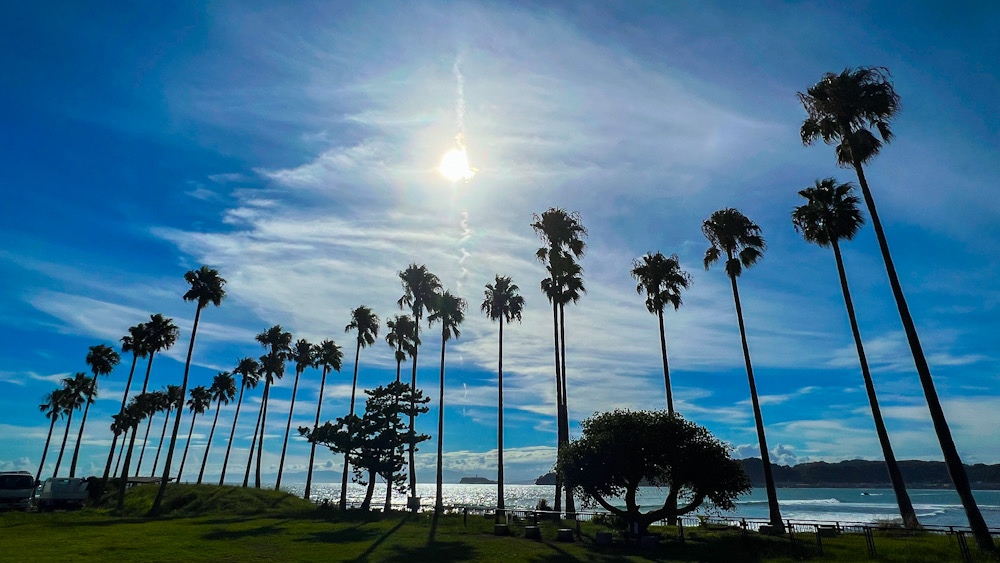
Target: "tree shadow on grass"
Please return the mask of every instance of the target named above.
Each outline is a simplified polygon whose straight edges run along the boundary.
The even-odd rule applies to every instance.
[[[415,561],[432,561],[436,562],[455,561],[467,561],[476,559],[476,549],[460,542],[444,542],[430,541],[423,547],[404,547],[398,546],[392,548],[393,553],[383,560],[388,562],[401,563],[411,563]]]
[[[380,532],[376,529],[361,529],[362,523],[352,527],[336,530],[315,532],[306,537],[297,539],[294,541],[307,542],[336,543],[349,543],[373,540]]]
[[[203,535],[202,538],[206,540],[234,540],[249,537],[256,537],[280,534],[285,532],[286,528],[278,523],[245,530],[214,530]]]
[[[381,544],[398,530],[405,523],[405,519],[400,519],[396,525],[387,531],[369,546],[362,554],[357,557],[354,561],[361,562],[367,561],[367,557],[377,549]]]

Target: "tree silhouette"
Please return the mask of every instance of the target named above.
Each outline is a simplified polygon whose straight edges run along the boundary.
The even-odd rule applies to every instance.
[[[214,416],[213,423],[203,457],[203,461],[199,473],[197,484],[201,484],[204,477],[204,473],[220,411],[223,404],[227,405],[235,398],[237,390],[235,380],[230,372],[225,371],[219,373],[214,377],[213,382],[209,390],[212,394],[213,399],[216,403],[216,412]],[[178,482],[180,479],[180,471],[178,477]]]
[[[151,430],[151,426],[156,413],[164,411],[173,404],[168,400],[167,391],[155,391],[141,394],[146,396],[143,405],[146,410],[144,418],[147,419],[147,426],[142,445],[140,449],[140,456],[135,468],[135,475],[139,476],[146,446],[149,442],[149,435]]]
[[[266,427],[267,408],[270,388],[274,381],[283,377],[285,366],[293,338],[292,334],[283,330],[280,325],[276,325],[257,335],[254,339],[269,351],[259,359],[265,382],[254,439],[251,444],[251,448],[243,487],[248,485],[249,475],[255,453],[256,453],[255,487],[260,489],[261,483],[261,469],[264,435]],[[256,452],[253,447],[256,442]]]
[[[345,328],[345,332],[357,331],[356,346],[356,353],[349,415],[354,416],[358,368],[360,349],[374,344],[377,338],[380,325],[380,318],[369,308],[363,305],[353,310],[351,314],[351,322]],[[341,486],[340,507],[342,511],[346,509],[347,478],[349,467],[349,457],[345,452]]]
[[[182,409],[184,404],[184,396],[179,385],[168,385],[165,392],[166,401],[165,404],[165,415],[160,439],[157,446],[156,456],[154,458],[154,465],[149,477],[154,477],[158,466],[158,461],[164,445],[165,435],[170,416],[173,411]]]
[[[498,507],[497,519],[501,516],[505,508],[504,503],[503,442],[504,433],[503,412],[503,327],[505,323],[509,323],[514,320],[521,321],[524,304],[524,298],[519,295],[519,287],[513,283],[511,277],[503,277],[497,274],[493,283],[486,283],[481,309],[491,320],[499,322],[498,351],[498,483]]]
[[[295,362],[295,376],[290,409],[284,442],[278,468],[275,490],[279,490],[281,482],[287,447],[290,435],[290,427],[294,410],[297,388],[300,375],[307,367],[315,367],[316,363],[316,347],[304,339],[300,339],[296,343],[291,352],[289,359]]]
[[[45,395],[44,402],[39,405],[39,410],[45,414],[46,418],[50,419],[50,426],[37,473],[36,472],[35,483],[39,482],[46,458],[55,424],[57,420],[66,414],[64,406],[67,400],[68,391],[64,388],[58,388]]]
[[[414,341],[415,330],[413,317],[407,315],[396,315],[395,317],[386,321],[387,331],[385,338],[388,345],[394,349],[394,356],[397,362],[396,379],[397,384],[401,382],[401,364],[406,358],[408,354],[411,358],[415,355],[416,347],[419,342]],[[391,501],[394,479],[389,477],[386,481],[386,494],[385,511],[388,512],[391,508]],[[399,428],[395,428],[395,432],[399,432]]]
[[[251,357],[239,359],[238,366],[234,369],[234,373],[241,376],[241,381],[236,411],[234,417],[230,438],[228,443],[223,465],[220,475],[220,487],[224,484],[226,472],[237,425],[239,415],[244,393],[247,388],[256,388],[260,377],[261,368],[259,362],[255,359]]]
[[[93,379],[89,377],[83,372],[78,372],[71,378],[63,378],[64,392],[62,396],[64,400],[62,404],[64,413],[67,417],[66,427],[59,454],[53,474],[53,478],[57,477],[65,449],[74,411],[80,409],[85,403],[89,406],[93,401]]]
[[[768,500],[770,523],[775,530],[784,530],[780,512],[766,442],[763,422],[751,364],[737,281],[744,267],[751,267],[760,259],[766,246],[759,227],[736,209],[726,208],[713,213],[710,218],[703,222],[702,230],[711,245],[705,253],[704,264],[707,271],[711,265],[724,257],[726,274],[730,278],[741,337],[762,461]]]
[[[209,304],[219,306],[226,295],[224,288],[226,280],[222,278],[217,270],[212,269],[207,266],[203,266],[198,270],[187,271],[184,278],[191,287],[183,296],[184,301],[195,301],[197,305],[185,364],[185,368],[181,388],[181,397],[187,394],[190,365],[201,312]],[[171,463],[180,427],[182,409],[178,408],[176,414],[169,448],[159,489],[150,512],[154,516],[159,514],[164,494],[169,480]]]
[[[128,328],[129,334],[121,339],[123,353],[133,352],[133,358],[119,413],[123,413],[125,408],[138,358],[147,356],[146,346],[147,328],[144,322]],[[105,487],[109,476],[115,449],[120,432],[124,432],[127,428],[124,424],[113,425],[113,438],[102,480],[102,491]]]
[[[123,511],[127,485],[129,477],[129,470],[138,426],[144,418],[156,409],[156,400],[152,399],[149,393],[142,393],[131,400],[124,411],[116,415],[116,424],[130,433],[130,442],[126,452],[120,479],[117,510],[120,515]]]
[[[428,318],[429,327],[440,321],[442,341],[440,367],[439,408],[437,445],[436,495],[434,517],[435,524],[443,509],[442,485],[443,481],[443,432],[444,410],[445,366],[445,356],[446,342],[452,338],[459,338],[461,333],[458,327],[464,322],[464,312],[467,306],[465,300],[450,293],[450,291],[444,291],[437,300],[433,312]]]
[[[75,477],[77,463],[90,405],[97,394],[98,382],[98,377],[102,375],[109,375],[120,361],[120,355],[112,348],[103,344],[90,347],[86,358],[86,362],[94,375],[92,379],[93,383],[85,408],[72,458],[69,477]]]
[[[318,347],[316,358],[316,364],[322,368],[321,384],[317,404],[316,417],[313,429],[314,432],[319,426],[323,399],[325,391],[325,380],[331,370],[341,371],[343,354],[340,347],[333,340],[324,340]],[[304,499],[310,500],[313,469],[315,458],[315,443],[310,442],[310,456],[304,493]]]
[[[197,415],[205,413],[211,406],[213,399],[213,395],[212,391],[204,386],[196,386],[190,390],[190,397],[187,402],[188,407],[192,414],[188,437],[185,446],[177,476],[177,482],[181,481],[188,451],[191,443]]]

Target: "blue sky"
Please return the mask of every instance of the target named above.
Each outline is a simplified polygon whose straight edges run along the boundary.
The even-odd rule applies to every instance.
[[[769,247],[763,261],[739,280],[769,444],[780,462],[880,457],[830,251],[806,244],[788,220],[800,190],[819,178],[855,179],[836,165],[830,146],[802,147],[797,131],[805,114],[795,97],[827,72],[864,64],[889,67],[904,107],[893,125],[897,138],[867,170],[892,250],[958,447],[966,462],[1000,463],[998,357],[1000,158],[997,8],[987,3],[626,3],[174,3],[167,6],[119,7],[16,5],[0,25],[0,172],[0,413],[0,469],[36,469],[48,425],[36,406],[61,378],[82,370],[88,345],[116,343],[128,327],[157,312],[173,317],[183,331],[176,347],[154,363],[151,386],[179,383],[194,308],[182,301],[184,271],[208,263],[229,280],[227,301],[202,315],[191,383],[205,384],[241,356],[261,354],[252,336],[276,323],[309,340],[334,339],[353,353],[351,337],[343,332],[350,309],[364,303],[388,318],[401,292],[396,271],[421,262],[471,303],[461,339],[448,345],[445,457],[450,476],[495,472],[496,328],[477,312],[484,284],[496,273],[514,276],[528,302],[523,323],[505,330],[506,474],[512,480],[530,480],[552,466],[555,445],[550,316],[537,284],[545,272],[535,260],[531,215],[556,205],[580,212],[591,236],[584,266],[588,294],[567,312],[570,419],[613,408],[660,408],[665,404],[656,328],[629,276],[631,260],[650,250],[677,254],[694,279],[681,310],[665,315],[677,409],[730,443],[741,456],[754,455],[756,441],[730,288],[722,270],[703,271],[700,223],[716,208],[737,207],[761,226]],[[940,455],[870,227],[843,248],[862,331],[897,458],[938,459]],[[102,383],[84,438],[81,463],[87,472],[102,465],[129,366],[124,364]],[[274,389],[265,464],[276,464],[291,392],[290,377]],[[382,342],[361,354],[360,385],[371,388],[394,377],[392,353]],[[475,179],[454,185],[435,168],[463,130]],[[351,360],[326,389],[324,420],[347,412]],[[427,333],[417,381],[436,398],[438,340]],[[304,373],[293,422],[307,425],[313,416],[319,373]],[[291,470],[305,466],[309,449],[299,440],[289,448]],[[196,425],[193,452],[204,448],[210,416]],[[233,448],[246,450],[252,423],[246,416]],[[418,462],[425,480],[433,471],[433,444]],[[438,414],[434,408],[420,426],[430,432]]]

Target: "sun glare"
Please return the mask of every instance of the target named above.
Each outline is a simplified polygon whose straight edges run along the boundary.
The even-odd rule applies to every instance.
[[[451,150],[445,154],[440,163],[439,170],[444,176],[453,181],[463,180],[468,181],[477,173],[469,165],[466,151],[463,147]]]

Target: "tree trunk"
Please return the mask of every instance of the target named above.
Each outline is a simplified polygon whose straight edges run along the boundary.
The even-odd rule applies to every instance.
[[[359,356],[361,344],[360,330],[356,348],[356,355],[355,359],[350,408],[350,415],[354,415]],[[344,466],[342,478],[340,501],[340,510],[346,510],[346,501],[349,466],[349,457],[345,451],[344,458]]]
[[[390,473],[387,479],[387,486],[385,503],[384,508],[384,513],[388,514],[391,508],[391,499],[394,473]],[[401,364],[402,360],[397,355],[397,365],[396,384],[400,383],[401,373]],[[402,343],[400,342],[397,346],[397,354],[402,352]],[[397,410],[398,408],[398,395],[394,400],[394,405]],[[397,436],[398,438],[398,423],[396,429]],[[394,411],[398,413],[398,410]]]
[[[53,478],[57,477],[65,449],[71,424],[71,423],[74,410],[70,410],[68,417],[65,431],[64,436],[55,468],[53,474]]]
[[[80,427],[77,440],[71,460],[71,466],[69,476],[70,478],[74,478],[80,449],[82,442],[85,426],[91,403],[89,396],[85,401],[85,406],[83,416]],[[94,395],[96,397],[97,376],[95,374]]]
[[[552,298],[555,369],[556,391],[557,425],[557,451],[562,445],[562,396],[563,398],[562,386],[558,313],[558,307],[557,300]],[[562,502],[561,498],[562,490],[562,481],[557,472],[555,480],[555,496],[553,509],[561,515]]]
[[[366,511],[370,511],[371,500],[373,496],[375,485],[375,478],[376,476],[374,470],[369,469],[369,478],[364,499],[361,505],[361,510]]]
[[[193,412],[191,424],[189,430],[189,435],[188,439],[186,443],[178,473],[177,478],[177,482],[180,483],[182,478],[183,471],[186,463],[186,459],[193,434],[193,428],[194,428],[197,415],[197,412]]]
[[[831,242],[834,251],[840,280],[854,340],[856,345],[865,385],[876,428],[877,433],[902,519],[905,527],[915,529],[920,527],[917,517],[905,487],[902,475],[893,452],[880,410],[875,390],[863,346],[839,246],[838,241],[834,238]]]
[[[659,330],[661,352],[665,384],[668,414],[673,415],[674,411],[671,383],[670,382],[665,333],[662,309],[657,311]]]
[[[316,445],[310,442],[310,455],[304,494],[304,500],[310,500],[311,486]],[[321,416],[321,410],[326,378],[329,370],[329,366],[325,366],[322,371],[321,384],[317,407],[316,416],[313,431],[315,431],[318,427]]]
[[[119,435],[118,433],[113,435],[113,440],[110,448],[108,457],[102,479],[102,489],[106,486],[110,473],[111,465],[114,458],[114,453]],[[124,413],[127,400],[137,361],[138,356],[134,352],[133,360],[126,386],[123,396],[122,403],[119,414]]]
[[[266,425],[266,418],[268,413],[269,393],[269,385],[267,385],[266,393],[261,416],[260,427],[260,433],[256,453],[257,456],[255,472],[255,488],[261,488],[261,478],[263,447],[263,441],[265,437]]]
[[[181,407],[177,408],[169,448],[167,452],[163,474],[159,489],[149,514],[151,516],[158,516],[169,479],[171,464],[180,426],[183,410],[183,402]],[[197,307],[187,354],[180,395],[182,398],[187,396],[191,359],[199,322],[202,305],[200,300]]]
[[[503,411],[504,407],[503,398],[503,372],[502,368],[503,346],[503,331],[504,319],[501,315],[499,322],[498,357],[498,471],[497,476],[498,490],[497,505],[498,511],[497,516],[498,520],[503,514],[505,509],[504,502],[504,485],[503,444],[504,430]]]
[[[439,410],[437,445],[436,493],[435,500],[434,522],[436,523],[443,509],[443,497],[442,493],[443,475],[443,439],[444,405],[445,369],[445,357],[446,341],[444,333],[444,323],[442,323],[442,345],[440,365]]]
[[[125,440],[126,436],[130,433],[130,429],[126,428],[123,433],[121,447],[120,447],[115,465],[114,474],[117,478],[120,474],[119,472],[122,460],[122,455],[125,448]]]
[[[235,437],[235,432],[240,411],[245,386],[241,381],[239,400],[238,398],[237,408],[234,417],[230,438],[228,442],[220,477],[219,485],[223,487],[226,472],[233,442]]]
[[[564,308],[564,304],[560,304],[559,308],[560,312],[561,370],[562,404],[561,439],[560,449],[569,443],[567,380],[565,327]],[[575,503],[572,488],[567,486],[565,490],[566,499],[565,506],[568,518],[571,514],[575,519]]]
[[[168,407],[164,420],[163,426],[161,432],[161,438],[157,447],[157,452],[154,458],[154,466],[152,470],[150,475],[151,477],[155,476],[157,465],[158,467],[158,459],[159,459],[165,437],[165,434],[170,415],[173,409]]]
[[[36,485],[40,480],[40,476],[43,470],[44,464],[46,458],[55,424],[59,415],[55,414],[52,418],[47,438],[41,458],[41,462],[39,466],[38,472],[36,474],[35,481]]]
[[[734,297],[747,373],[760,449],[765,483],[768,499],[770,526],[783,530],[784,526],[781,518],[775,486],[770,464],[761,412],[752,369],[736,278],[730,275]]]
[[[411,391],[416,391],[417,360],[419,346],[417,343],[419,340],[419,328],[421,317],[419,313],[415,314],[414,333],[414,348],[412,360]],[[416,498],[415,444],[416,443],[410,442],[408,452],[408,465],[410,498]],[[410,404],[409,425],[409,430],[415,436],[415,404],[412,399]],[[415,506],[411,509],[414,513],[418,511],[419,507]],[[411,399],[416,397],[411,393]]]
[[[154,417],[155,417],[155,413],[151,413],[147,422],[147,428],[145,433],[144,438],[143,444],[140,450],[140,455],[135,471],[136,476],[139,476],[146,446],[149,440],[149,434],[151,429],[151,425]]]
[[[120,515],[123,511],[130,466],[138,424],[130,428],[131,432],[129,445],[127,449],[120,479],[117,509]]]
[[[861,165],[855,161],[854,166],[879,244],[892,290],[923,391],[927,402],[934,428],[942,450],[945,463],[956,490],[959,496],[980,550],[994,555],[997,551],[991,535],[974,497],[966,472],[954,442],[936,391],[921,345],[895,270],[881,223]]]
[[[290,427],[294,410],[295,402],[297,391],[297,387],[300,375],[303,370],[296,369],[296,374],[293,386],[293,392],[291,400],[290,410],[288,420],[286,427],[286,433],[283,446],[278,468],[278,472],[276,481],[275,490],[280,490],[280,486],[283,472],[283,467],[286,455],[286,452],[290,434]],[[206,448],[206,460],[208,450]]]
[[[147,367],[143,384],[140,394],[145,394],[147,390],[151,371],[151,367],[155,354],[154,350],[149,353],[149,358],[147,363]],[[145,446],[145,444],[148,439],[148,426],[147,431],[143,444],[143,448],[140,454],[140,461],[139,465],[141,465],[141,461]],[[131,440],[129,448],[134,448],[134,440]],[[136,473],[138,476],[138,465],[137,467]],[[132,431],[137,431],[137,427]],[[151,424],[151,419],[148,423]],[[149,416],[152,418],[153,414]]]
[[[249,455],[244,478],[243,487],[248,487],[249,477],[253,467],[253,463],[258,434],[260,431],[261,419],[263,415],[263,411],[269,391],[269,382],[265,381],[265,386],[258,415],[250,448]]]
[[[197,484],[202,484],[207,461],[214,435],[214,431],[216,427],[221,409],[222,397],[220,396],[217,403],[216,413],[213,420],[213,424],[210,433],[199,474]],[[180,479],[178,476],[178,482]]]

